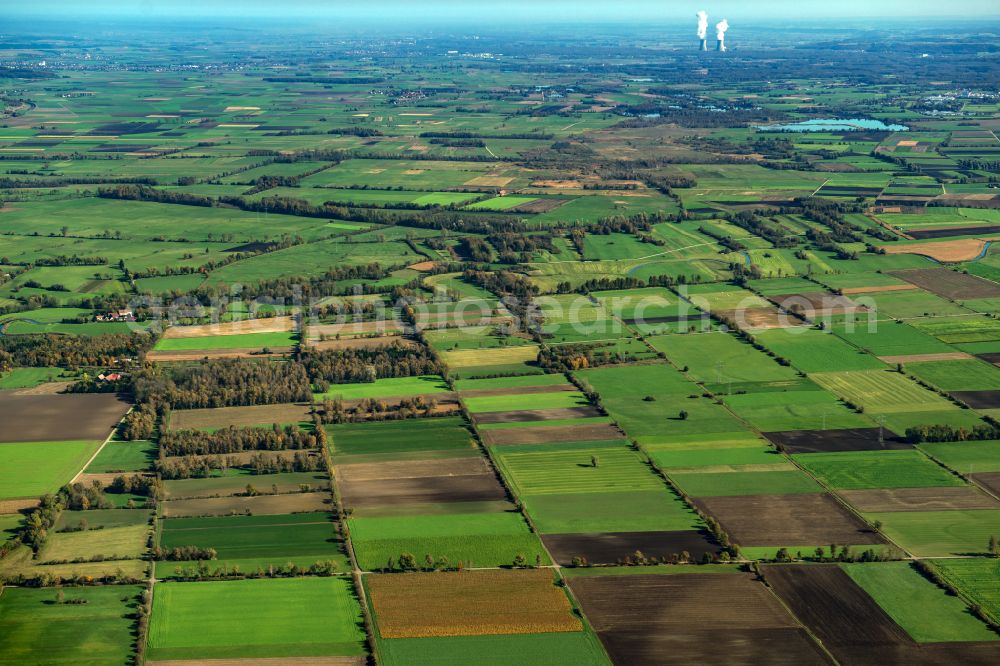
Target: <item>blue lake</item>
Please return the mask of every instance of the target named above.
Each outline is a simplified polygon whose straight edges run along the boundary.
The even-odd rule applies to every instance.
[[[783,131],[788,132],[818,132],[841,131],[862,131],[866,130],[887,131],[908,131],[908,126],[893,124],[886,124],[879,120],[863,119],[813,119],[790,124],[780,125],[757,126],[756,129],[767,132]]]

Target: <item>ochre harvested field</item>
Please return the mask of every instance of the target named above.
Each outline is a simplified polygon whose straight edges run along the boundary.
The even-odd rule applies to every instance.
[[[13,395],[8,392],[0,392],[0,442],[64,441],[77,440],[105,440],[121,420],[130,407],[129,403],[112,394]]]
[[[269,355],[261,354],[261,348],[238,348],[170,351],[152,351],[147,354],[147,359],[156,362],[173,362],[194,361],[204,359],[259,358],[265,358]],[[270,347],[271,355],[287,352],[292,347]]]
[[[474,415],[474,419],[481,424],[527,422],[540,422],[552,420],[597,417],[601,416],[601,412],[592,406],[560,408],[537,410],[525,410],[506,412],[491,412]]]
[[[377,334],[384,336],[394,333],[400,333],[403,329],[402,325],[395,320],[376,320],[378,321],[335,324],[320,324],[309,326],[307,330],[309,337],[318,339],[324,335],[329,337],[342,336],[359,336]],[[393,337],[382,337],[384,344],[391,344]]]
[[[191,326],[177,326],[168,328],[162,337],[165,339],[210,337],[228,335],[281,332],[293,331],[294,327],[293,317],[285,317],[278,317],[216,323]]]
[[[908,244],[904,245],[892,244],[881,246],[887,254],[915,254],[929,257],[943,263],[970,261],[981,255],[988,241],[993,239],[958,239],[945,241]]]
[[[943,353],[917,354],[907,355],[885,356],[877,357],[883,362],[889,364],[920,362],[947,361],[950,360],[965,360],[973,358],[973,356],[964,352],[947,352]]]
[[[649,532],[623,532],[615,533],[543,535],[542,540],[555,561],[562,565],[570,565],[578,556],[590,564],[616,564],[634,556],[638,551],[650,558],[654,557],[661,561],[670,561],[686,552],[692,560],[699,561],[704,553],[715,554],[720,550],[709,534],[693,530],[683,531]]]
[[[379,337],[350,337],[338,339],[316,340],[310,340],[305,344],[311,349],[320,351],[353,349],[376,349],[391,345],[398,345],[410,348],[415,348],[419,346],[415,341],[398,336],[381,336]]]
[[[935,294],[950,299],[962,300],[984,298],[990,298],[1000,296],[1000,285],[976,276],[957,272],[944,268],[932,268],[930,269],[916,269],[888,272],[893,276],[904,280]]]
[[[562,392],[562,391],[575,392],[579,390],[573,384],[561,384],[536,386],[514,387],[491,389],[483,389],[460,391],[461,397],[466,398],[487,397],[517,395],[523,395],[547,393]]]
[[[687,664],[700,662],[708,654],[726,655],[723,662],[737,664],[825,664],[830,662],[766,587],[747,574],[669,574],[569,577],[569,585],[614,662],[620,664]]]
[[[790,454],[882,450],[897,450],[913,448],[910,444],[896,438],[883,434],[882,441],[879,441],[879,428],[865,429],[819,430],[803,430],[762,433],[772,444]]]
[[[571,606],[564,592],[555,586],[552,571],[542,570],[505,570],[374,575],[365,578],[381,638],[401,638],[566,632],[581,631],[581,622],[571,614]]]
[[[477,474],[470,474],[458,476],[437,476],[372,480],[368,481],[348,481],[339,483],[340,493],[346,506],[353,508],[366,508],[390,505],[407,505],[419,502],[429,503],[475,501],[489,501],[506,499],[507,494],[492,472]]]
[[[918,288],[910,284],[901,284],[899,285],[887,285],[863,287],[844,288],[839,291],[844,295],[866,294],[873,293],[893,292],[902,291],[911,291]]]
[[[231,425],[237,427],[244,426],[267,425],[275,423],[282,424],[292,424],[310,420],[310,406],[306,404],[280,404],[243,407],[230,407],[207,409],[176,410],[170,414],[170,429],[175,430],[191,429],[220,428]]]
[[[1000,502],[974,487],[965,486],[959,487],[853,490],[838,491],[839,495],[861,512],[937,511],[948,510],[1000,509]]]
[[[260,495],[253,497],[244,497],[240,496],[174,500],[161,502],[162,516],[171,518],[192,517],[215,515],[278,515],[332,510],[332,496],[325,492],[310,492],[273,495]]]
[[[23,499],[0,500],[0,516],[17,514],[29,509],[33,508],[39,504],[39,499],[29,498]]]
[[[619,439],[623,436],[619,429],[609,424],[597,425],[551,426],[528,427],[488,430],[482,432],[483,441],[488,445],[507,445],[536,444],[579,441],[595,441]]]
[[[880,537],[826,493],[806,494],[706,497],[693,500],[700,509],[715,517],[734,542],[744,547],[793,546],[839,544],[862,545],[883,543]]]

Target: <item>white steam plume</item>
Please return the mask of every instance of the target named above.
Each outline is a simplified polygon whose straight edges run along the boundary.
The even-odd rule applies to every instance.
[[[699,39],[705,40],[707,36],[708,26],[708,14],[703,9],[696,14],[698,21],[698,25],[697,34]]]
[[[727,19],[724,19],[716,25],[717,34],[717,38],[720,42],[725,40],[725,32],[729,29],[729,25]]]

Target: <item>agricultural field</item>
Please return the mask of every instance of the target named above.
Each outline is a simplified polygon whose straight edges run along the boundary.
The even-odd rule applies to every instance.
[[[997,562],[1000,534],[1000,82],[1000,26],[988,11],[902,8],[877,32],[845,2],[818,24],[804,5],[778,31],[755,5],[733,20],[728,50],[698,51],[693,17],[677,9],[585,6],[540,20],[547,3],[471,8],[471,3],[376,3],[335,13],[323,3],[231,3],[209,0],[187,14],[174,2],[127,14],[113,3],[9,3],[0,44],[0,663],[213,666],[772,664],[1000,664]]]

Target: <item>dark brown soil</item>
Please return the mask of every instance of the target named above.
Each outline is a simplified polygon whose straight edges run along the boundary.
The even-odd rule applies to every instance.
[[[988,298],[1000,296],[1000,285],[976,276],[957,272],[944,268],[931,268],[929,269],[915,269],[889,272],[890,274],[935,294],[951,299],[957,299],[961,300],[983,298]]]
[[[991,409],[1000,408],[1000,390],[987,390],[983,391],[961,391],[949,392],[952,397],[965,403],[970,407],[974,409]]]
[[[937,229],[910,230],[905,233],[911,237],[918,240],[933,239],[957,236],[963,236],[981,234],[990,234],[1000,232],[1000,225],[976,225],[968,227],[953,226]]]
[[[340,484],[341,495],[346,506],[360,508],[391,505],[404,505],[420,502],[432,503],[441,502],[486,501],[506,499],[507,494],[493,473],[475,474],[477,475],[423,477],[346,482]]]
[[[803,629],[791,628],[763,629],[705,629],[693,627],[677,633],[658,632],[639,630],[623,630],[596,632],[614,663],[624,665],[682,665],[707,663],[779,666],[807,666],[833,663]],[[705,661],[708,655],[712,656],[711,661]]]
[[[879,428],[865,429],[821,430],[801,430],[764,433],[765,437],[773,444],[789,454],[908,449],[913,446],[895,437],[888,431],[883,432],[883,442],[879,443]]]
[[[760,547],[790,545],[822,545],[831,544],[866,545],[884,543],[879,536],[827,494],[813,494],[706,497],[693,500],[702,510],[715,517],[734,542],[744,547]]]
[[[837,565],[773,565],[764,567],[764,575],[768,583],[786,605],[811,631],[841,664],[864,666],[872,664],[921,664],[947,666],[955,664],[996,664],[1000,658],[1000,642],[916,643]]]
[[[854,490],[837,491],[841,496],[860,512],[891,512],[1000,509],[1000,502],[973,487],[942,487],[936,488]]]
[[[479,414],[474,416],[476,421],[483,424],[494,423],[529,422],[579,418],[596,417],[601,416],[600,411],[591,406],[570,408],[559,408],[540,410],[526,410],[506,412],[495,412]]]
[[[766,581],[796,617],[806,625],[838,660],[856,663],[869,648],[914,644],[912,640],[870,596],[862,589],[837,565],[777,565],[763,567]]]
[[[597,441],[619,439],[623,437],[621,431],[609,424],[598,425],[556,426],[522,427],[482,431],[483,441],[488,445],[512,445],[583,441]]]
[[[75,440],[105,441],[130,407],[129,403],[113,394],[63,394],[15,395],[9,392],[0,392],[0,442],[60,441]]]
[[[970,476],[975,482],[996,496],[1000,496],[1000,472],[992,472],[990,473],[975,473]]]
[[[647,557],[655,557],[661,561],[686,552],[697,562],[705,553],[714,554],[719,552],[719,548],[708,533],[691,530],[687,531],[641,532],[543,535],[542,540],[553,558],[561,565],[571,565],[575,557],[582,557],[590,564],[617,564],[634,556],[638,550]]]
[[[678,664],[709,663],[755,664],[826,664],[828,659],[768,590],[748,574],[729,574],[698,573],[571,577],[566,580],[615,664]]]
[[[576,387],[568,383],[567,384],[504,388],[460,391],[460,395],[464,398],[484,397],[514,395],[523,395],[545,393],[550,393],[564,391],[579,391]]]

